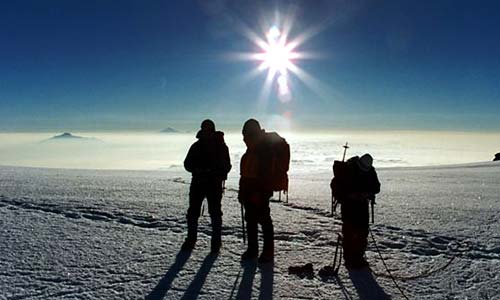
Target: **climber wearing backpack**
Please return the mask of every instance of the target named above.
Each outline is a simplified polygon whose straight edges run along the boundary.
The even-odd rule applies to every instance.
[[[355,156],[345,162],[341,161],[335,161],[334,166],[334,177],[331,183],[332,192],[334,197],[341,204],[342,229],[343,239],[342,244],[344,252],[344,258],[345,264],[348,269],[356,269],[367,267],[368,264],[364,256],[367,246],[367,241],[369,230],[369,202],[375,200],[375,195],[380,192],[380,184],[375,169],[372,165],[373,159],[370,154],[365,154],[361,157]]]
[[[187,237],[182,246],[182,250],[189,251],[194,248],[197,240],[197,235],[198,221],[203,200],[207,197],[208,209],[211,219],[212,226],[211,249],[211,253],[218,253],[221,246],[221,237],[222,217],[221,202],[223,191],[223,181],[227,179],[227,175],[231,168],[229,153],[228,148],[223,140],[224,133],[220,131],[216,131],[214,121],[207,119],[202,122],[201,129],[196,136],[198,140],[190,148],[184,162],[185,169],[192,174],[189,196],[189,206],[187,214],[188,232]]]
[[[261,129],[259,122],[254,119],[250,119],[245,122],[242,132],[244,141],[247,147],[246,153],[242,156],[240,166],[240,175],[238,199],[245,209],[246,228],[248,236],[247,250],[242,255],[241,260],[256,259],[258,255],[258,224],[262,225],[263,239],[263,249],[259,259],[260,263],[271,262],[274,258],[274,231],[273,224],[270,213],[270,199],[273,195],[273,191],[288,189],[288,178],[286,172],[288,171],[290,155],[289,151],[289,147],[285,140],[275,133],[267,133]]]

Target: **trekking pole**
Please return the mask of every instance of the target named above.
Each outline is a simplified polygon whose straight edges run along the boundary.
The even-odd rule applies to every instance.
[[[342,244],[343,240],[341,235],[339,233],[340,246],[338,260],[336,269],[334,271],[335,274],[338,275],[340,267],[342,263],[343,253],[343,246]]]
[[[375,201],[375,196],[374,196],[370,199],[371,201],[370,200],[371,212],[371,219],[373,225],[374,223],[374,205],[376,204]]]
[[[336,246],[335,251],[333,262],[332,271],[333,269],[335,276],[338,272],[339,271],[335,272],[335,271],[337,268],[337,261],[338,255],[340,244],[341,238],[339,233],[337,237],[337,242]],[[341,259],[340,260],[341,262]],[[340,265],[340,262],[339,263]]]
[[[246,244],[246,233],[245,228],[244,215],[244,211],[243,204],[241,204],[241,210],[242,226],[243,240],[243,244]]]
[[[331,203],[331,211],[332,217],[333,215],[336,210],[336,204],[337,204],[333,195],[333,191],[332,190]]]

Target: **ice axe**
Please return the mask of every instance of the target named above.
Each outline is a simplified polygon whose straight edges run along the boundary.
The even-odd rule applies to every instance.
[[[346,153],[347,149],[351,148],[348,146],[348,142],[347,141],[345,145],[343,145],[343,147],[344,149],[342,162],[346,161],[345,160]]]

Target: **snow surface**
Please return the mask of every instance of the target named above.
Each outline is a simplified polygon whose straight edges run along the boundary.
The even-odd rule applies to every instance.
[[[189,176],[186,172],[162,171],[102,171],[0,167],[0,299],[272,299],[364,299],[403,298],[383,267],[371,240],[367,257],[375,274],[363,271],[349,273],[342,267],[338,278],[320,278],[318,270],[332,262],[340,221],[329,215],[330,202],[329,173],[292,174],[289,203],[272,202],[271,207],[275,228],[276,256],[274,265],[241,264],[239,257],[243,250],[240,211],[236,196],[237,179],[234,175],[229,179],[223,203],[224,219],[222,252],[217,256],[209,256],[210,220],[206,213],[200,220],[200,239],[191,255],[179,252],[186,230],[185,214],[187,207]],[[375,221],[372,229],[383,256],[402,289],[409,299],[500,299],[500,162],[487,164],[434,168],[399,168],[378,170],[383,192],[377,198]],[[313,263],[315,275],[311,278],[288,274],[288,267]]]

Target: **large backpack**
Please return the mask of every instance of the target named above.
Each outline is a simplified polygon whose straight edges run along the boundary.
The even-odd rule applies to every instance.
[[[335,199],[341,200],[345,197],[349,190],[352,184],[353,168],[352,164],[358,157],[354,157],[347,161],[341,161],[335,160],[333,166],[333,172],[334,176],[331,181],[330,186],[332,190],[332,194]]]
[[[270,182],[270,187],[274,191],[283,191],[288,192],[288,177],[287,173],[289,169],[290,159],[290,149],[289,145],[284,138],[280,136],[275,132],[266,132],[265,137],[269,151],[271,152],[270,174],[269,178]]]

